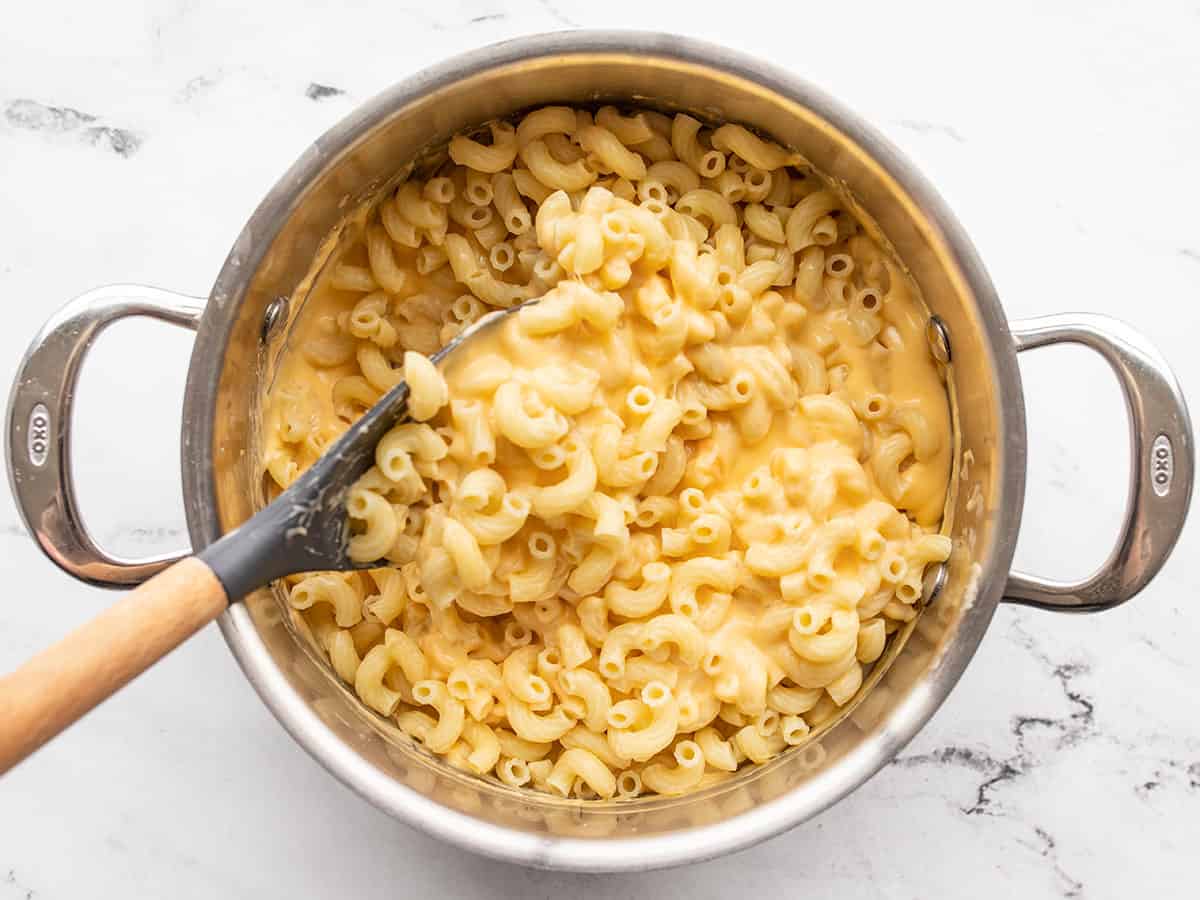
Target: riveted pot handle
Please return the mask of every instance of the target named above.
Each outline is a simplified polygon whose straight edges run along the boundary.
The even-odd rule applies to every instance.
[[[1118,320],[1094,314],[1066,314],[1027,319],[1010,327],[1018,352],[1058,343],[1077,343],[1096,351],[1109,363],[1118,377],[1129,414],[1132,468],[1126,510],[1117,544],[1108,559],[1093,575],[1079,582],[1060,582],[1015,572],[1009,575],[1004,597],[1006,601],[1062,611],[1098,611],[1121,604],[1137,594],[1162,567],[1178,539],[1188,511],[1193,482],[1194,454],[1190,417],[1178,383],[1165,360],[1143,336]]]
[[[82,360],[100,332],[123,317],[145,316],[189,328],[197,329],[204,301],[156,288],[132,285],[113,285],[91,290],[70,302],[50,318],[32,342],[18,370],[9,401],[6,435],[8,470],[13,494],[26,526],[47,557],[77,579],[99,586],[124,587],[141,583],[187,553],[179,553],[134,560],[114,557],[104,552],[87,532],[78,509],[71,467],[71,413]]]

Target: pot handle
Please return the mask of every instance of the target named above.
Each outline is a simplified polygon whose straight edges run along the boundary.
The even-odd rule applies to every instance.
[[[130,316],[145,316],[196,330],[203,308],[203,300],[151,287],[132,285],[111,285],[92,290],[71,301],[45,323],[20,364],[9,401],[6,435],[9,482],[26,527],[45,554],[64,571],[85,582],[102,587],[125,587],[139,584],[188,553],[182,552],[135,560],[112,557],[97,545],[83,523],[75,494],[71,463],[71,415],[81,363],[100,332],[116,321]]]
[[[1132,468],[1126,510],[1117,544],[1107,560],[1093,575],[1079,582],[1059,582],[1013,571],[1009,576],[1003,597],[1006,601],[1052,610],[1090,612],[1111,608],[1132,598],[1154,577],[1169,556],[1184,525],[1192,491],[1194,463],[1192,431],[1187,407],[1178,383],[1166,361],[1143,336],[1119,320],[1100,315],[1082,313],[1045,316],[1016,322],[1011,328],[1017,352],[1059,343],[1077,343],[1096,351],[1108,362],[1118,377],[1129,414]]]

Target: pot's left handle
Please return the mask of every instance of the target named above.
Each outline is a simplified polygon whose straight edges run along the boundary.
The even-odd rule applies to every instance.
[[[47,322],[31,344],[18,370],[9,401],[6,435],[9,479],[18,508],[29,531],[46,555],[66,572],[90,584],[107,587],[125,587],[139,584],[185,555],[188,551],[135,560],[113,557],[100,548],[86,530],[77,504],[71,467],[71,413],[82,360],[101,331],[120,319],[136,316],[148,317],[196,330],[204,304],[200,299],[146,286],[114,285],[91,290],[67,304]]]

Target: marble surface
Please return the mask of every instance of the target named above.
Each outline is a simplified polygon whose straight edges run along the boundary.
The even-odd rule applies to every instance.
[[[737,47],[807,76],[871,119],[936,182],[979,245],[1011,317],[1087,309],[1122,316],[1147,333],[1177,367],[1186,391],[1200,389],[1195,330],[1200,324],[1200,184],[1194,165],[1200,154],[1200,10],[1193,1],[1132,4],[1022,0],[984,8],[960,3],[737,4],[740,15],[693,23],[698,5],[673,1],[481,0],[309,3],[168,0],[42,1],[11,8],[0,31],[0,382],[7,385],[28,339],[57,305],[93,285],[127,279],[204,295],[244,217],[308,142],[378,89],[450,54],[521,33],[573,27],[642,27],[682,31]],[[670,872],[600,877],[540,873],[463,855],[392,821],[334,782],[287,737],[252,692],[212,628],[0,782],[0,900],[100,897],[551,897],[709,897],[753,890],[760,895],[824,897],[1196,897],[1194,846],[1200,831],[1200,563],[1200,535],[1193,521],[1164,572],[1134,603],[1100,616],[1070,617],[1003,607],[958,689],[901,758],[844,802],[793,832],[733,857]],[[109,333],[87,365],[76,422],[81,489],[90,524],[106,545],[133,555],[184,543],[177,465],[179,400],[191,341],[186,333],[138,322]],[[1047,350],[1024,358],[1032,464],[1018,561],[1041,574],[1081,575],[1107,553],[1123,503],[1127,453],[1120,399],[1102,364],[1079,351]],[[0,498],[0,670],[11,667],[113,598],[62,577],[32,546],[5,491]]]

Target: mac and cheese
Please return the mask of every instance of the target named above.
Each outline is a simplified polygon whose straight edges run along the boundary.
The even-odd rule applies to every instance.
[[[354,232],[315,281],[267,405],[265,472],[283,489],[358,416],[403,378],[410,385],[410,418],[379,442],[373,467],[348,495],[352,559],[377,565],[365,572],[303,574],[289,579],[290,606],[362,701],[450,763],[501,782],[583,799],[678,794],[800,744],[855,696],[893,633],[916,615],[925,567],[948,559],[951,541],[939,533],[953,450],[947,392],[923,337],[927,316],[907,275],[800,156],[733,124],[711,130],[690,116],[549,107],[449,142],[448,159],[428,179],[411,178],[350,226]],[[534,298],[541,300],[477,337],[437,370],[426,356],[484,313]]]

